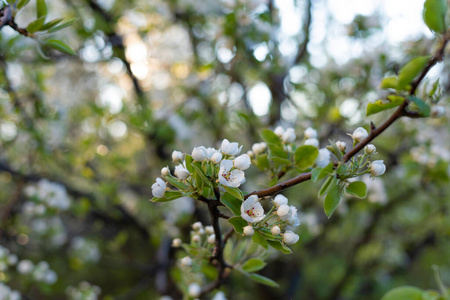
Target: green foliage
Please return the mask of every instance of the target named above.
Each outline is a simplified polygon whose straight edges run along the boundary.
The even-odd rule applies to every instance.
[[[266,263],[260,259],[254,258],[252,258],[248,260],[243,264],[242,268],[245,272],[254,273],[252,272],[257,272],[263,269],[266,265]]]
[[[403,287],[399,287],[392,290],[383,296],[382,300],[423,300],[422,297],[423,292],[421,289],[414,287],[409,286],[405,286]]]
[[[228,218],[228,223],[230,223],[232,225],[236,232],[242,235],[243,233],[243,228],[249,224],[239,216],[240,217],[233,217],[229,219]]]
[[[414,78],[416,78],[422,71],[424,69],[430,58],[430,56],[420,56],[415,58],[410,61],[400,69],[398,79],[398,84],[397,89],[400,90],[407,89],[408,84],[410,84]]]
[[[423,19],[430,30],[436,33],[443,33],[447,30],[445,22],[445,18],[447,10],[447,0],[427,0],[424,2]]]
[[[301,170],[307,169],[313,165],[319,154],[319,152],[317,148],[313,146],[309,145],[305,145],[300,147],[295,151],[295,163],[297,167]]]
[[[403,103],[405,100],[404,98],[399,96],[393,95],[389,95],[385,101],[381,100],[377,100],[377,101],[373,103],[369,103],[367,106],[366,114],[367,116],[392,108],[396,107]]]
[[[353,181],[355,182],[351,182],[345,189],[346,193],[359,198],[365,198],[367,194],[367,187],[365,183],[360,181]]]
[[[261,284],[271,287],[278,288],[279,286],[279,284],[272,280],[264,276],[257,274],[252,273],[251,275],[250,273],[250,278],[254,281]]]
[[[330,189],[329,189],[325,198],[324,207],[324,211],[329,219],[338,205],[341,199],[341,195],[339,186],[333,184]]]
[[[72,55],[76,55],[76,53],[67,45],[63,42],[59,40],[52,39],[47,41],[44,44],[55,49],[66,54]]]

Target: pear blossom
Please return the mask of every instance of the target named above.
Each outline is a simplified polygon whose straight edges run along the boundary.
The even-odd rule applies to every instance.
[[[188,178],[190,174],[190,172],[182,165],[177,165],[175,168],[174,174],[181,180],[184,180]]]
[[[286,230],[286,231],[283,235],[283,243],[287,245],[291,245],[297,243],[299,239],[299,236],[297,234],[290,230]]]
[[[370,163],[370,171],[373,177],[374,176],[380,176],[384,174],[386,170],[386,167],[382,160],[377,160]]]
[[[444,116],[445,114],[445,107],[441,105],[435,105],[431,107],[431,111],[430,114],[432,118],[440,118]]]
[[[200,242],[201,240],[201,239],[200,235],[196,234],[192,236],[192,241],[195,242]]]
[[[338,141],[335,143],[337,148],[342,152],[345,152],[346,148],[346,143],[342,141]]]
[[[290,216],[287,220],[287,224],[291,226],[295,227],[300,225],[300,220],[299,222],[297,208],[294,206],[290,206]]]
[[[280,206],[277,211],[277,215],[281,218],[279,219],[285,220],[289,219],[290,215],[290,207],[286,204],[284,204]]]
[[[253,144],[252,149],[253,153],[257,155],[258,154],[263,153],[267,146],[266,143],[262,142],[261,143],[257,143]]]
[[[172,159],[174,162],[179,161],[181,161],[183,157],[183,153],[179,151],[176,151],[176,150],[172,152]]]
[[[181,261],[181,265],[184,266],[191,266],[192,264],[192,259],[188,256],[186,256],[182,258]]]
[[[209,244],[214,244],[216,240],[215,234],[212,234],[208,236],[207,241]]]
[[[277,136],[281,138],[283,135],[285,131],[281,126],[279,126],[275,128],[274,132]]]
[[[352,133],[354,134],[349,134],[355,142],[360,142],[366,138],[368,137],[368,132],[363,127],[359,127]]]
[[[248,150],[246,154],[251,158],[253,158],[255,154],[253,151],[249,150],[249,152]]]
[[[215,153],[219,153],[219,151],[214,148],[210,147],[209,147],[207,148],[206,149],[206,156],[210,161],[212,157]]]
[[[314,138],[310,138],[306,140],[305,139],[304,145],[309,145],[313,146],[317,148],[319,147],[319,143],[318,139]]]
[[[281,231],[280,227],[276,225],[274,225],[271,229],[271,233],[274,235],[279,235]]]
[[[205,232],[208,234],[212,234],[214,233],[214,229],[213,226],[205,226]]]
[[[255,195],[251,196],[245,200],[241,206],[241,217],[245,220],[250,223],[258,222],[262,220],[265,216],[263,207],[262,206],[259,202],[259,198]]]
[[[198,221],[199,222],[195,222],[192,226],[193,229],[195,230],[199,230],[203,228],[203,224],[202,223]]]
[[[156,180],[156,183],[153,184],[151,188],[152,188],[152,193],[154,197],[160,198],[164,197],[164,196],[166,189],[166,184],[162,179],[158,177]]]
[[[331,153],[328,149],[324,148],[320,149],[319,150],[319,154],[315,162],[316,165],[320,167],[324,167],[328,165],[330,162],[331,157]]]
[[[317,131],[314,129],[310,127],[309,127],[304,131],[305,137],[306,138],[308,139],[317,138]]]
[[[235,158],[235,159],[233,163],[235,168],[243,171],[249,168],[251,164],[251,160],[249,156],[247,154],[243,154]]]
[[[286,205],[288,203],[288,199],[283,195],[280,194],[275,197],[273,203],[274,201],[274,205],[278,208],[282,205]]]
[[[194,297],[194,298],[199,297],[201,292],[201,288],[199,284],[195,283],[193,283],[188,286],[188,292],[189,296]]]
[[[182,242],[180,238],[176,238],[172,240],[172,247],[177,248],[181,246]]]
[[[169,171],[168,167],[163,167],[161,170],[161,175],[165,176],[169,175],[170,172]]]
[[[239,154],[242,148],[242,144],[239,148],[239,146],[237,142],[230,143],[227,139],[224,139],[221,145],[220,150],[222,153],[230,155],[234,155]]]
[[[200,161],[200,162],[205,160],[207,156],[207,151],[205,147],[203,146],[199,146],[201,147],[195,147],[192,152],[192,156],[195,162],[196,161]]]
[[[369,144],[365,146],[364,149],[365,153],[369,155],[372,154],[376,154],[375,151],[376,153],[376,148],[373,144]]]
[[[295,132],[293,128],[288,128],[283,134],[281,138],[283,142],[288,143],[292,143],[296,138]]]
[[[233,187],[239,187],[245,180],[245,175],[243,171],[238,169],[231,170],[233,167],[233,161],[229,160],[222,160],[220,164],[219,177],[219,182],[224,185],[226,186]]]
[[[250,225],[246,226],[243,229],[243,235],[246,236],[253,236],[254,234],[254,230],[252,226]]]
[[[223,153],[218,152],[214,153],[211,157],[211,161],[216,164],[220,163],[222,159],[223,155],[221,154]]]

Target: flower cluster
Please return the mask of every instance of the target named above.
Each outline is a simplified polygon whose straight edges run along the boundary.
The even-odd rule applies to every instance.
[[[69,300],[97,300],[101,294],[101,290],[99,286],[91,285],[89,282],[83,281],[79,283],[78,287],[73,287],[71,286],[66,289],[66,296],[67,294]]]
[[[7,270],[8,268],[16,264],[18,260],[18,258],[15,254],[11,254],[9,250],[10,249],[0,246],[0,272],[8,271]]]
[[[43,205],[48,208],[56,209],[62,211],[66,211],[70,207],[71,201],[64,186],[60,184],[48,181],[47,179],[40,179],[37,184],[33,185],[28,185],[25,189],[25,194],[34,200],[36,206]],[[40,211],[45,210],[44,208],[38,206],[37,210]]]
[[[244,236],[251,236],[255,234],[255,231],[266,229],[276,238],[282,241],[284,244],[289,245],[295,244],[299,239],[298,235],[292,231],[292,228],[301,225],[298,218],[297,207],[288,205],[288,199],[284,196],[280,194],[273,199],[273,205],[268,214],[264,214],[264,210],[260,202],[260,199],[255,195],[250,196],[243,203],[241,207],[241,217],[250,224],[243,228]]]
[[[86,263],[95,263],[99,261],[101,254],[98,246],[95,241],[88,240],[83,237],[76,237],[72,239],[71,244],[69,251],[72,257],[77,260]]]
[[[50,269],[49,264],[45,261],[41,261],[35,265],[31,260],[25,259],[20,261],[17,265],[17,270],[20,274],[29,276],[36,281],[39,282],[45,283],[49,285],[53,285],[57,281],[58,277],[54,271]]]
[[[0,282],[0,300],[20,300],[21,298],[21,296],[19,292],[15,290],[13,290],[8,286],[3,283]]]

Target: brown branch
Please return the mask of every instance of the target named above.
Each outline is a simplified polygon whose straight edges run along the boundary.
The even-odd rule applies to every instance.
[[[309,42],[310,38],[310,28],[312,21],[312,0],[308,0],[306,6],[306,18],[303,27],[304,40],[303,41],[299,46],[297,52],[294,62],[294,64],[299,64],[305,56],[307,53],[307,46]]]

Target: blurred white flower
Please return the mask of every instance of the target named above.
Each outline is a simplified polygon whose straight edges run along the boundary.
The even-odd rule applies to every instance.
[[[166,189],[166,184],[160,177],[156,178],[156,182],[152,185],[152,195],[155,197],[160,198],[164,197],[164,196]]]

